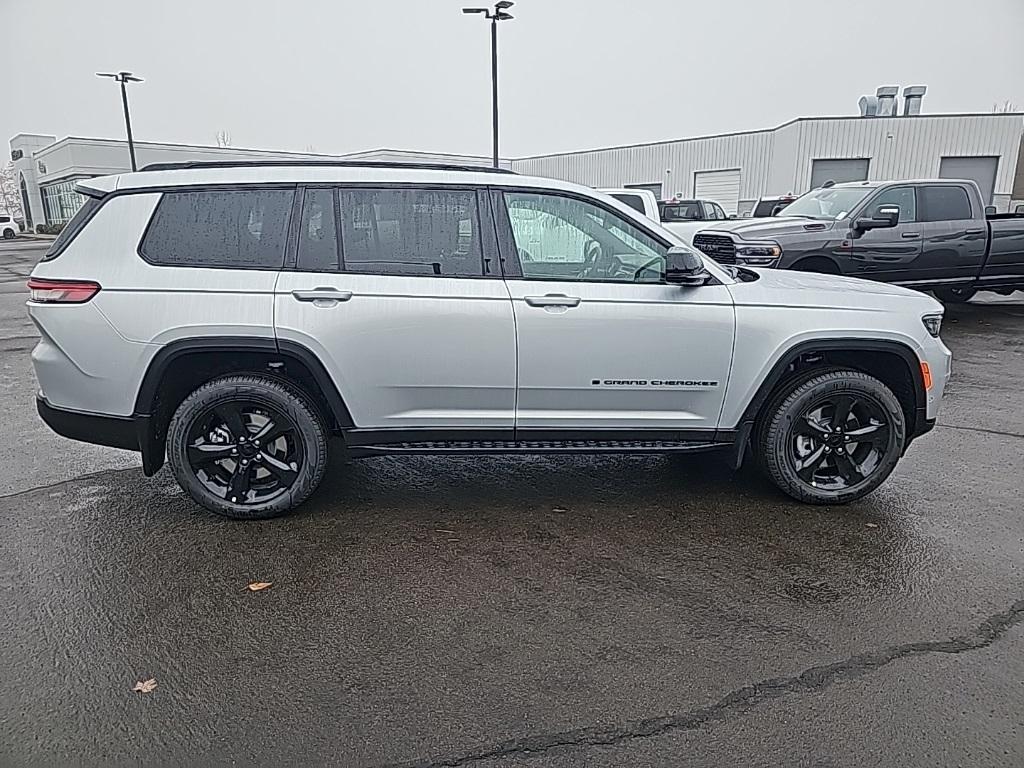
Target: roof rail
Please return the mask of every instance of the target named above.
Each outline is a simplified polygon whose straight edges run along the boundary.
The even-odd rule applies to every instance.
[[[144,166],[140,171],[157,171],[191,169],[223,168],[266,167],[350,167],[389,168],[419,170],[466,171],[489,173],[514,174],[511,170],[486,166],[461,165],[457,164],[374,161],[316,160],[281,160],[193,161],[154,163]]]

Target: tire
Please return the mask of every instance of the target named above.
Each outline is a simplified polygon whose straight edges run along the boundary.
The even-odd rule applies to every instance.
[[[966,288],[938,288],[933,290],[933,294],[941,301],[945,304],[960,304],[968,302],[977,293],[976,289]]]
[[[266,519],[285,514],[306,500],[320,484],[328,462],[327,436],[321,417],[302,393],[286,383],[259,375],[234,375],[212,380],[192,392],[178,407],[170,422],[167,441],[168,460],[179,485],[200,505],[219,515],[240,520]]]
[[[3,233],[3,240],[12,240],[16,237],[16,233],[10,229],[6,229]]]
[[[756,445],[759,464],[772,483],[794,499],[811,504],[845,504],[861,498],[876,489],[891,474],[906,445],[906,425],[904,412],[894,393],[879,380],[862,372],[845,369],[824,369],[812,372],[785,385],[767,405],[758,426]]]

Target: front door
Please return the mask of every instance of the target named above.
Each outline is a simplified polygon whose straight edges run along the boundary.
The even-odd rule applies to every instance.
[[[482,224],[477,192],[469,188],[360,187],[306,188],[298,222],[297,254],[292,256],[292,268],[281,272],[275,291],[276,330],[279,340],[300,343],[318,356],[337,385],[355,423],[367,442],[407,441],[484,436],[511,439],[514,420],[515,386],[515,332],[511,304],[496,258],[493,226]]]
[[[592,201],[561,193],[526,190],[494,193],[494,203],[516,323],[518,346],[518,393],[515,430],[519,440],[537,436],[577,438],[598,433],[626,438],[689,439],[709,436],[717,427],[730,367],[734,329],[734,312],[730,293],[724,285],[684,288],[664,282],[666,245],[634,222]]]
[[[917,199],[914,186],[885,188],[873,197],[862,211],[857,214],[857,218],[875,218],[880,207],[896,205],[901,210],[897,227],[873,229],[863,232],[859,238],[852,240],[852,254],[856,267],[851,276],[890,282],[910,281],[917,277],[921,268],[920,257],[922,252],[923,228],[918,216]]]

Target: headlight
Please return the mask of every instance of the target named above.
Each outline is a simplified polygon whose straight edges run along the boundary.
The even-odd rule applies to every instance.
[[[939,314],[922,316],[922,321],[929,334],[933,337],[939,337],[943,315]]]
[[[743,243],[737,242],[735,250],[737,262],[752,265],[770,265],[775,263],[783,253],[780,245],[773,241],[762,241],[764,242]]]

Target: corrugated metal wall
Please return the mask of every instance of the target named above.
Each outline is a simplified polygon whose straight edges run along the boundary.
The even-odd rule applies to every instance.
[[[810,184],[812,160],[823,158],[870,158],[869,175],[870,179],[937,178],[942,156],[995,155],[1001,157],[996,182],[996,194],[1009,194],[1013,183],[1024,124],[1019,114],[987,114],[983,115],[801,119],[770,130],[535,157],[512,160],[513,170],[526,174],[558,178],[594,186],[620,186],[624,184],[663,183],[666,194],[693,195],[694,172],[741,168],[741,200],[751,200],[761,196],[806,191]]]
[[[662,184],[667,197],[679,192],[682,196],[693,195],[694,173],[702,171],[741,168],[741,198],[754,198],[763,194],[771,159],[772,131],[761,131],[753,133],[735,134],[678,141],[512,160],[512,167],[516,172],[562,179],[592,186],[620,186],[624,184]]]

